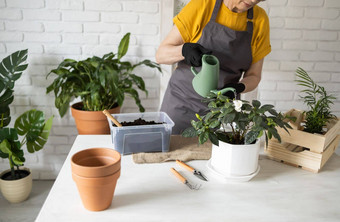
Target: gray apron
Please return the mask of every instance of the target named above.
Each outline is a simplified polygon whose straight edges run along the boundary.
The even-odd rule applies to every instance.
[[[251,67],[252,59],[251,43],[253,31],[253,23],[249,20],[253,19],[253,8],[249,9],[247,13],[248,22],[246,31],[236,31],[215,22],[215,21],[223,0],[216,0],[213,12],[209,22],[203,29],[201,38],[197,42],[207,49],[212,50],[213,54],[220,60],[220,71],[218,87],[221,88],[227,83],[238,83],[243,73]],[[208,111],[207,104],[202,102],[203,97],[196,93],[193,88],[192,83],[194,76],[191,71],[189,66],[183,61],[178,62],[178,66],[171,76],[160,110],[166,112],[175,123],[175,125],[172,130],[172,134],[181,134],[187,128],[191,126],[191,120],[197,120],[195,114],[205,115]],[[202,67],[197,67],[198,73]]]

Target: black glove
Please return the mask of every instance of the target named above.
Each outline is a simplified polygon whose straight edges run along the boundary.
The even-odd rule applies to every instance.
[[[234,88],[236,90],[236,94],[239,94],[245,90],[245,85],[242,83],[228,83],[224,85],[222,89],[230,87]],[[233,99],[235,98],[235,94],[231,91],[229,91],[223,94],[223,95],[228,97],[229,99]]]
[[[185,58],[185,62],[189,65],[196,67],[201,66],[202,64],[202,56],[205,54],[211,54],[212,52],[213,51],[204,48],[204,47],[197,43],[184,43],[183,47],[182,48],[182,54]]]

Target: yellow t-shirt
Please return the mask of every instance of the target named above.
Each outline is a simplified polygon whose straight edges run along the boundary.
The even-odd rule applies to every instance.
[[[179,30],[184,42],[198,42],[202,34],[203,29],[209,21],[213,11],[216,0],[191,0],[181,11],[178,15],[174,17],[173,21]],[[263,58],[271,52],[269,28],[269,20],[267,14],[262,8],[256,5],[253,9],[253,35],[251,45],[253,58],[252,63],[255,63]],[[239,13],[231,12],[226,5],[222,3],[216,19],[216,22],[237,31],[246,31],[247,25],[247,12]]]

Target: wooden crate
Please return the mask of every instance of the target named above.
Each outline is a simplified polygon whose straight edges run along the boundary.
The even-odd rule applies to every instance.
[[[294,109],[292,109],[285,113],[291,116],[294,116],[298,119],[294,122],[290,121],[289,123],[293,129],[288,129],[289,133],[287,133],[283,128],[277,128],[278,132],[280,135],[283,142],[288,142],[288,143],[308,148],[311,151],[317,153],[323,153],[329,146],[332,141],[336,138],[340,131],[340,123],[339,119],[334,119],[329,122],[326,127],[327,129],[327,133],[323,135],[321,134],[314,134],[302,131],[303,127],[304,118],[305,118],[302,111]]]
[[[340,139],[340,135],[338,135],[326,148],[322,153],[313,152],[308,150],[304,150],[304,148],[287,142],[280,143],[273,139],[269,140],[268,147],[264,150],[269,158],[280,162],[314,172],[314,173],[318,173],[328,160],[334,152],[338,146]]]

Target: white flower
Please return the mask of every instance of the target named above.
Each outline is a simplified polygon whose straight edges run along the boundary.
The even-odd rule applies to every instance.
[[[243,104],[241,100],[235,100],[233,101],[235,109],[237,112],[241,112],[241,108]]]

